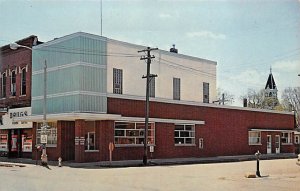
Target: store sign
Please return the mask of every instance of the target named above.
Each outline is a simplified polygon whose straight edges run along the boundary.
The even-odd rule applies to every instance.
[[[21,108],[9,109],[8,112],[4,115],[2,117],[2,123],[0,123],[0,129],[15,129],[28,128],[32,128],[32,122],[18,121],[16,120],[21,117],[24,118],[25,118],[31,115],[31,107],[23,107],[25,108]]]

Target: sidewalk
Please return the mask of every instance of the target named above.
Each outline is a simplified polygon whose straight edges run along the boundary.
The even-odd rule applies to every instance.
[[[241,155],[237,156],[221,156],[217,157],[195,158],[183,158],[161,159],[148,159],[148,166],[163,165],[175,165],[196,164],[215,163],[232,162],[247,161],[252,160],[256,160],[256,157],[253,155]],[[63,166],[67,166],[75,168],[102,168],[125,167],[133,167],[144,166],[142,160],[127,160],[123,161],[111,161],[113,162],[105,161],[98,162],[82,163],[77,163],[70,161],[63,161],[62,164]],[[14,158],[0,157],[0,166],[7,165],[14,163],[23,164],[36,164],[36,160],[21,158]],[[281,154],[264,154],[260,156],[260,160],[286,159],[293,158],[297,159],[297,155],[292,153],[283,153]],[[57,161],[50,161],[47,163],[51,166],[55,166],[59,165]],[[41,161],[38,161],[39,166]]]

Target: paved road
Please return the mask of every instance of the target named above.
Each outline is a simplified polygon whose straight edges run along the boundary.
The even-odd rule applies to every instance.
[[[140,191],[174,191],[178,190],[191,191],[219,190],[226,191],[239,190],[264,191],[268,190],[281,191],[293,191],[300,190],[300,166],[296,165],[296,159],[282,159],[280,160],[265,160],[261,161],[261,175],[266,176],[262,178],[248,179],[243,176],[247,173],[255,173],[256,167],[256,161],[251,161],[231,163],[205,164],[169,166],[137,167],[123,168],[103,168],[91,169],[62,167],[62,168],[50,166],[51,170],[44,167],[32,165],[26,165],[26,167],[17,167],[19,166],[10,167],[0,166],[0,191],[39,190],[52,190],[86,190],[90,191],[94,190],[123,191],[131,191],[135,190]]]

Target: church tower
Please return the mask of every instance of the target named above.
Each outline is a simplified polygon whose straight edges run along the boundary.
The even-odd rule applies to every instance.
[[[274,78],[272,74],[272,68],[270,68],[270,73],[265,87],[264,98],[263,104],[263,108],[268,109],[269,109],[273,110],[279,103],[277,96],[277,92],[278,92],[276,84]]]
[[[272,68],[270,68],[270,72],[265,88],[265,98],[267,97],[272,98],[276,98],[277,100],[277,92],[278,92],[276,84],[274,80],[274,78],[272,74]]]

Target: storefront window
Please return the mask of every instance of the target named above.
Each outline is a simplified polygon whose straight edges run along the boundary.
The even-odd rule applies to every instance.
[[[144,143],[144,131],[145,125],[144,123],[116,122],[115,125],[115,144],[118,145],[143,145]],[[148,130],[148,143],[149,145],[153,145],[155,144],[155,140],[154,129],[155,131],[154,123],[149,123]]]
[[[194,145],[195,143],[195,125],[175,125],[174,137],[175,145],[182,145],[180,144],[189,145]]]
[[[261,132],[257,131],[250,131],[249,134],[249,145],[254,145],[261,144]]]
[[[57,144],[57,123],[55,122],[49,122],[47,123],[50,128],[49,127],[46,131],[47,137],[47,146],[56,146]],[[41,144],[41,137],[42,131],[41,126],[42,128],[43,123],[37,123],[36,138],[37,144]]]

